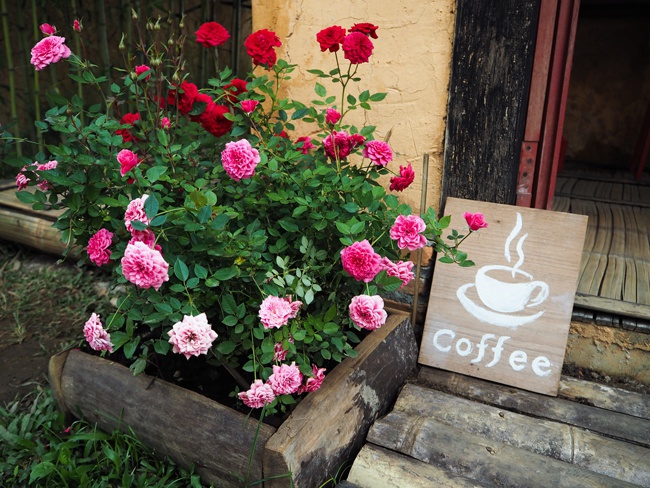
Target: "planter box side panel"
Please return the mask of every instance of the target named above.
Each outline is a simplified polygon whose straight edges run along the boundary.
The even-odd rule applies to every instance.
[[[295,488],[308,488],[319,486],[324,480],[333,475],[360,450],[370,426],[377,416],[386,413],[410,373],[415,369],[418,352],[410,320],[402,315],[391,315],[383,327],[367,336],[357,348],[358,358],[347,358],[329,374],[318,391],[309,394],[296,408],[266,444],[264,455],[264,475],[266,479],[292,472]],[[276,488],[289,486],[286,479],[265,481],[265,488]]]
[[[250,451],[257,428],[257,421],[201,395],[144,374],[134,376],[129,369],[111,361],[77,351],[70,351],[61,375],[60,389],[67,408],[75,415],[97,425],[102,429],[109,432],[119,428],[124,431],[131,428],[142,442],[161,454],[167,455],[177,463],[187,468],[193,465],[204,481],[218,487],[240,486],[240,478],[246,475]],[[251,468],[251,480],[262,479],[262,462],[263,446],[276,429],[262,424]]]

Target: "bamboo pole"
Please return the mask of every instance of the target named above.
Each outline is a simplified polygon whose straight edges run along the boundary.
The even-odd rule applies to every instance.
[[[420,274],[421,268],[422,248],[417,250],[416,256],[416,269],[414,291],[413,308],[411,318],[411,322],[416,329],[417,319],[417,312],[419,297]],[[422,213],[426,207],[427,188],[428,180],[428,170],[429,156],[426,152],[423,157],[423,168],[422,183],[421,196],[420,213]]]
[[[17,115],[16,102],[15,67],[13,61],[8,21],[8,14],[6,0],[0,0],[0,4],[2,19],[3,34],[5,39],[5,46],[7,61],[7,66],[10,94],[10,114],[11,120],[17,125],[12,129],[12,133],[19,139],[20,129]],[[16,147],[17,155],[22,157],[22,146],[20,141],[16,141]]]

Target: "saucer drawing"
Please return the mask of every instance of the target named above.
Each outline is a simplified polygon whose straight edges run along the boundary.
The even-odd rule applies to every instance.
[[[468,290],[475,287],[475,283],[468,283],[457,289],[457,296],[460,302],[468,312],[481,321],[497,326],[502,327],[515,328],[519,326],[531,323],[543,315],[544,310],[532,315],[524,315],[500,313],[489,309],[482,305],[478,305],[468,294]],[[478,300],[478,295],[474,294],[476,299]]]

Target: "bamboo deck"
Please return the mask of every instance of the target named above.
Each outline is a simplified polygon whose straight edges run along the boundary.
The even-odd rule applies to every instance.
[[[586,171],[578,169],[571,169],[558,176],[552,210],[587,215],[589,221],[583,254],[575,304],[579,307],[622,315],[648,321],[650,316],[650,177],[646,174],[641,181],[635,181],[630,173],[619,171]]]

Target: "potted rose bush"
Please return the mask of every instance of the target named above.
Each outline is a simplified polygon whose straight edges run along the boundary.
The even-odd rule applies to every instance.
[[[396,196],[416,178],[410,164],[399,164],[388,142],[376,139],[373,126],[357,127],[346,122],[351,111],[368,110],[386,95],[356,88],[364,65],[371,58],[378,28],[366,22],[349,27],[331,26],[318,33],[313,48],[330,53],[331,67],[309,70],[316,78],[314,100],[304,102],[280,97],[281,87],[296,69],[275,55],[281,39],[266,29],[255,32],[244,42],[256,68],[245,80],[236,78],[228,68],[216,73],[207,86],[197,86],[183,69],[184,35],[140,45],[139,60],[126,52],[119,82],[106,86],[106,79],[94,73],[95,66],[70,51],[64,38],[51,31],[32,49],[32,63],[38,71],[52,63],[68,61],[70,76],[103,92],[103,103],[88,105],[78,95],[48,111],[38,129],[60,134],[60,144],[50,144],[32,160],[23,162],[17,177],[18,197],[38,210],[48,206],[65,210],[55,223],[68,247],[68,255],[111,271],[119,294],[116,311],[103,318],[93,313],[83,329],[90,348],[109,355],[120,352],[136,374],[170,354],[228,369],[238,383],[234,393],[246,406],[282,412],[301,395],[318,389],[331,365],[353,356],[361,338],[384,325],[387,316],[381,292],[402,289],[414,276],[407,252],[432,245],[444,261],[466,266],[473,264],[457,246],[468,234],[486,225],[479,215],[467,214],[468,232],[445,235],[450,219],[437,217],[431,208],[417,216]],[[230,38],[227,30],[211,21],[195,32],[197,42],[212,50]],[[338,93],[330,95],[321,80],[333,81]],[[381,175],[391,175],[388,192],[377,180]]]

